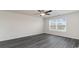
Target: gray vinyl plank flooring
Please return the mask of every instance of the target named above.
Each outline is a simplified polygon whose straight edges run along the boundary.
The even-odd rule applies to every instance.
[[[79,45],[79,40],[68,38],[58,36],[47,34],[41,34],[37,35],[25,37],[14,39],[5,41],[1,41],[0,44],[0,48],[77,48]]]

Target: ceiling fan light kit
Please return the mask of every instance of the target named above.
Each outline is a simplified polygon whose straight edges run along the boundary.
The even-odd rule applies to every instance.
[[[40,16],[45,16],[45,13],[41,13]]]

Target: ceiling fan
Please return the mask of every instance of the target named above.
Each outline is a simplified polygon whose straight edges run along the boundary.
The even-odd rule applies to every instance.
[[[38,11],[40,14],[40,16],[51,15],[49,13],[53,11],[51,10],[38,10]]]

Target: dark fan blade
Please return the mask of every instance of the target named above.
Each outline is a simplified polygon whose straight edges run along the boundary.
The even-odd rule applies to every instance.
[[[52,10],[47,11],[50,12],[52,12]]]
[[[38,12],[41,12],[41,10],[38,10]]]
[[[44,10],[38,10],[38,12],[44,12]]]
[[[44,13],[48,13],[53,11],[51,10],[47,11]]]

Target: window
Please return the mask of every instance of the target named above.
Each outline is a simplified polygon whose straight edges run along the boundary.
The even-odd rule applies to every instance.
[[[50,19],[49,22],[49,30],[57,31],[61,31],[65,32],[66,30],[66,20],[63,18],[59,19]]]

